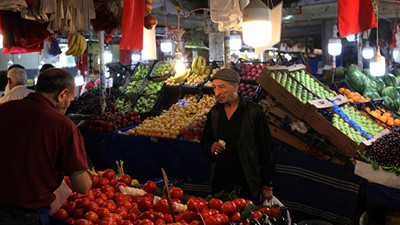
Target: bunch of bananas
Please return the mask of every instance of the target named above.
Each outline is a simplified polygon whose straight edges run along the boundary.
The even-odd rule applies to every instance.
[[[205,72],[206,66],[206,60],[205,58],[201,56],[196,56],[198,57],[195,57],[192,63],[192,71],[197,74],[203,74]]]
[[[173,86],[178,85],[182,83],[189,77],[190,73],[190,69],[187,69],[180,73],[177,73],[173,76],[169,77],[166,81],[166,85]]]
[[[67,42],[68,46],[68,49],[66,53],[64,54],[69,55],[77,56],[79,55],[83,55],[87,47],[87,43],[85,38],[84,36],[79,34],[75,35],[76,34],[71,34],[68,38]]]

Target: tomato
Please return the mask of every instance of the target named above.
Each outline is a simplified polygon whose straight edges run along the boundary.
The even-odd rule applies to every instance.
[[[164,225],[167,223],[165,221],[161,219],[157,219],[154,223],[156,225]]]
[[[115,176],[115,172],[111,169],[108,169],[104,170],[104,171],[102,176],[110,180],[111,179]]]
[[[93,202],[95,202],[99,207],[103,206],[103,205],[105,201],[103,199],[99,198],[95,199]]]
[[[173,198],[172,197],[171,202],[182,203],[180,199],[176,198]]]
[[[138,218],[142,220],[147,219],[151,221],[154,221],[155,219],[155,215],[150,211],[146,211],[142,213],[141,213]]]
[[[75,192],[73,192],[69,195],[68,200],[69,201],[73,201],[81,198],[82,196],[83,195]]]
[[[154,195],[151,193],[147,193],[142,196],[143,197],[147,198],[152,202],[154,202]]]
[[[155,217],[155,220],[161,219],[164,220],[165,218],[164,213],[160,212],[156,212],[154,213]]]
[[[113,219],[103,219],[99,221],[98,225],[118,225],[116,221]]]
[[[221,225],[221,221],[219,217],[215,216],[210,216],[206,218],[205,221],[205,225]]]
[[[86,197],[91,201],[93,201],[95,199],[93,190],[89,190],[87,194],[84,195],[84,197]]]
[[[132,185],[131,184],[132,179],[129,175],[125,174],[124,174],[120,176],[118,180],[120,182],[124,183],[128,186]]]
[[[100,192],[101,194],[101,189],[98,187],[93,188],[91,189],[93,192],[95,194]]]
[[[208,211],[210,215],[214,215],[219,214],[219,211],[216,209],[208,209],[210,210],[206,210]]]
[[[67,214],[72,215],[75,211],[77,207],[77,203],[74,201],[70,201],[65,208],[65,210],[69,213]]]
[[[118,182],[114,187],[115,188],[115,192],[121,192],[120,186],[121,187],[128,187],[128,185],[126,185],[126,184],[122,182]]]
[[[245,202],[246,200],[246,205],[249,204],[253,204],[251,200],[246,199]]]
[[[111,192],[115,193],[115,190],[111,185],[107,184],[105,185],[103,185],[101,189],[101,192],[106,193],[107,192]]]
[[[209,210],[205,210],[201,212],[201,217],[202,215],[203,219],[205,219],[210,216],[213,215],[211,211]]]
[[[251,218],[256,220],[259,221],[260,221],[261,217],[262,217],[262,213],[260,211],[256,210],[257,211],[253,211],[251,217]]]
[[[89,211],[88,212],[84,214],[83,218],[90,221],[94,223],[97,223],[99,219],[99,217],[95,212]]]
[[[204,224],[199,221],[193,221],[189,224],[192,225],[202,225]]]
[[[237,209],[235,203],[231,201],[226,201],[221,207],[221,212],[229,216],[231,216],[235,213]]]
[[[214,198],[210,200],[209,204],[208,204],[211,209],[215,209],[220,210],[221,207],[223,203],[222,200]]]
[[[68,212],[64,209],[62,208],[58,210],[54,216],[57,218],[62,219],[60,220],[65,220],[69,217]]]
[[[129,213],[126,218],[127,219],[131,221],[131,222],[135,222],[137,220],[138,216],[138,214],[134,213]]]
[[[80,219],[76,220],[74,224],[77,225],[93,225],[93,222],[90,221],[85,219]]]
[[[115,211],[115,213],[119,214],[122,218],[123,219],[127,218],[128,214],[128,210],[124,207],[123,206],[119,206]]]
[[[183,219],[187,222],[189,223],[195,220],[200,220],[200,217],[198,213],[188,210],[183,214],[182,219]]]
[[[77,208],[85,208],[90,202],[91,201],[87,198],[84,198],[76,200],[77,204]]]
[[[76,209],[74,213],[73,214],[73,218],[78,219],[83,217],[84,213],[83,214],[83,210],[81,207],[80,209]]]
[[[281,216],[281,211],[279,207],[273,206],[271,207],[270,208],[270,214],[268,214],[272,217],[273,217],[277,218]]]
[[[74,219],[70,217],[71,218],[69,218],[65,221],[71,224],[74,224],[75,223],[75,219]]]
[[[270,214],[270,207],[262,207],[258,210],[264,214],[267,213],[269,216]]]
[[[65,200],[62,205],[61,208],[65,208],[68,204],[68,200]]]
[[[172,216],[169,214],[164,214],[164,219],[166,223],[173,223]]]
[[[220,221],[221,219],[221,224],[224,225],[228,224],[230,222],[229,217],[225,214],[218,214],[215,216],[219,217]]]
[[[135,225],[140,225],[142,221],[142,220],[137,219],[137,220],[133,222],[134,224]]]
[[[123,200],[119,202],[117,202],[117,206],[122,206],[128,210],[126,211],[130,211],[132,207],[132,203],[131,203],[127,200]]]
[[[154,225],[154,224],[151,220],[145,219],[141,221],[140,225]]]
[[[98,208],[99,210],[99,206],[98,204],[94,202],[90,202],[84,209],[87,213],[89,211],[96,212],[97,212]],[[100,200],[102,201],[101,198]]]
[[[235,204],[238,210],[240,211],[244,209],[246,205],[246,200],[242,198],[238,198],[233,201]]]
[[[108,179],[105,177],[100,177],[97,183],[97,186],[101,188],[103,185],[109,184],[109,179]]]
[[[132,222],[128,220],[124,220],[121,225],[133,225],[133,223]]]
[[[115,211],[117,207],[114,201],[110,200],[108,200],[104,203],[103,207],[109,209],[110,212],[114,212]]]
[[[241,220],[241,214],[239,212],[235,212],[230,218],[230,222],[235,223],[239,223]]]
[[[147,198],[146,197],[142,197],[139,201],[138,204],[139,210],[143,212],[144,211],[146,211],[150,209],[152,205],[152,202]]]
[[[139,196],[134,196],[133,198],[132,196],[132,200],[134,203],[138,203],[141,199],[143,197]]]
[[[153,209],[157,212],[169,213],[170,212],[169,207],[167,200],[163,199],[162,199],[158,201],[157,202],[157,203],[153,205]]]
[[[147,181],[144,185],[143,188],[145,191],[150,193],[153,192],[158,189],[157,184],[156,186],[155,182],[151,181]]]
[[[110,212],[108,208],[99,208],[97,211],[97,213],[99,217],[99,218],[103,218],[105,214],[109,214]]]
[[[117,183],[118,182],[117,179],[114,177],[109,180],[109,186],[110,184],[113,188]]]
[[[92,175],[93,180],[92,185],[92,187],[96,187],[98,183],[99,179],[100,178],[96,175]]]
[[[178,198],[178,199],[183,197],[183,192],[181,188],[176,187],[172,187],[170,190],[170,194],[171,198]]]
[[[112,191],[108,191],[104,193],[109,201],[110,200],[113,198],[114,194],[114,192]]]
[[[94,195],[96,199],[102,199],[104,201],[108,200],[106,195],[105,194],[100,192],[96,192]]]

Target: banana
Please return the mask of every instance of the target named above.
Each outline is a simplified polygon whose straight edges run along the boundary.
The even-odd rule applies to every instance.
[[[68,42],[68,47],[71,48],[75,43],[77,39],[75,34],[71,34],[70,37],[71,39],[69,43]]]
[[[70,47],[69,48],[65,54],[67,55],[71,55],[77,50],[79,46],[75,44]]]
[[[196,67],[198,68],[196,68],[197,72],[197,74],[200,74],[201,70],[201,68],[203,57],[199,56],[199,60],[198,58],[197,63]]]
[[[196,57],[195,57],[192,63],[192,71],[195,73],[197,73],[197,65],[199,58],[199,56],[198,56]]]
[[[80,45],[80,50],[79,55],[83,55],[87,47],[87,43],[85,37],[82,35],[80,35],[81,40]]]
[[[174,77],[174,82],[177,83],[181,83],[185,81],[190,73],[190,69],[186,69],[182,74],[179,74],[175,76]]]
[[[201,75],[204,74],[204,73],[206,69],[206,62],[205,58],[202,57],[202,68],[200,73]]]
[[[67,41],[67,45],[70,46],[70,43],[72,39],[72,35],[69,35]]]
[[[75,56],[79,55],[79,54],[81,50],[81,48],[80,50],[82,40],[79,35],[78,35],[76,39],[77,39],[75,45],[73,46],[78,46],[74,49],[76,50],[72,52],[72,55]]]

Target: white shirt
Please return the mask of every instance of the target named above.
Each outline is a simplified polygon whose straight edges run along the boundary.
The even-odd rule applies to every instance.
[[[28,89],[23,85],[20,85],[16,86],[6,94],[4,96],[0,98],[0,104],[2,104],[9,101],[22,99],[23,98],[27,96],[30,92],[31,93],[35,91]]]

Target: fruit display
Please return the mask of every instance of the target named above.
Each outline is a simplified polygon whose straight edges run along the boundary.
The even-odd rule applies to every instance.
[[[87,44],[86,39],[83,35],[77,34],[70,34],[67,40],[68,50],[64,53],[67,55],[72,55],[74,56],[83,55],[87,47]]]
[[[255,80],[258,77],[262,70],[266,65],[258,64],[254,63],[252,64],[241,64],[240,69],[241,72],[240,73],[241,79]]]
[[[160,91],[162,87],[165,82],[166,81],[158,81],[160,82],[150,80],[145,86],[142,92],[143,96],[144,95],[156,94],[159,90]]]
[[[348,115],[350,119],[356,122],[361,128],[363,130],[367,133],[373,137],[382,131],[384,128],[374,123],[373,121],[366,117],[353,107],[349,107],[348,105],[345,105],[340,107],[346,115]]]
[[[205,57],[200,56],[198,56],[194,58],[191,66],[192,72],[195,74],[204,74],[207,66]]]
[[[135,125],[141,123],[140,115],[136,112],[130,109],[125,113],[120,112],[112,102],[107,108],[103,116],[96,116],[92,117],[85,121],[82,127],[87,129],[105,132],[110,132],[126,127]]]
[[[170,63],[157,63],[151,75],[151,77],[158,77],[166,75],[171,73],[172,69],[172,64]]]
[[[165,81],[166,85],[173,86],[179,85],[184,83],[186,80],[190,75],[190,69],[187,69],[180,73],[177,73],[173,76],[170,77]]]
[[[269,75],[279,83],[288,91],[303,103],[305,104],[308,101],[317,99],[317,97],[312,93],[306,89],[299,83],[293,79],[289,76],[288,76],[286,72],[282,72],[278,71],[279,72],[271,72]]]
[[[132,82],[131,80],[125,90],[125,94],[138,93],[142,85],[143,81],[141,80],[132,80]]]
[[[93,178],[93,185],[87,194],[80,194],[76,192],[72,192],[54,216],[69,223],[80,225],[107,224],[111,225],[118,224],[126,225],[139,224],[137,225],[145,224],[149,225],[160,224],[170,224],[174,223],[164,189],[160,189],[154,181],[147,181],[143,184],[139,184],[137,180],[132,178],[126,174],[118,174],[110,168],[103,171],[91,171]],[[251,201],[238,197],[233,194],[227,193],[231,198],[218,197],[217,195],[210,199],[186,195],[180,187],[169,186],[169,194],[172,203],[171,205],[176,223],[197,225],[202,224],[204,219],[205,224],[226,225],[231,223],[236,224],[242,223],[267,224],[284,224],[283,211],[279,206],[263,207],[255,206]],[[64,180],[68,186],[73,188],[69,177],[64,177]]]
[[[150,66],[148,65],[139,65],[135,73],[131,78],[131,80],[143,80],[147,75],[150,71]]]
[[[84,93],[77,99],[71,102],[71,104],[68,110],[67,114],[74,113],[89,115],[97,116],[101,114],[100,95],[100,90],[97,86],[96,88],[89,89],[88,91]],[[107,89],[106,92],[107,93],[106,98],[106,104],[114,103],[117,99],[117,98],[121,96],[121,92],[119,90],[115,89],[110,89],[112,90]]]
[[[362,95],[357,92],[352,92],[348,89],[344,88],[339,88],[338,92],[344,95],[348,98],[350,102],[363,102],[370,101],[370,98],[366,97],[366,98],[362,96]]]
[[[124,98],[123,98],[119,100],[118,100],[115,106],[116,106],[119,112],[123,113],[127,113],[132,107],[132,100]]]
[[[253,97],[258,86],[259,85],[254,85],[250,84],[240,83],[239,86],[239,92],[243,97],[247,99]]]
[[[321,115],[326,119],[331,122],[332,122],[333,116],[332,110],[329,108],[326,108],[322,109],[317,109],[317,112]]]
[[[158,95],[142,95],[137,101],[135,105],[135,111],[137,111],[139,113],[144,113],[148,112],[152,110],[157,100]]]
[[[301,83],[305,87],[321,99],[334,96],[334,94],[328,91],[310,75],[303,70],[299,70],[301,71],[290,72],[290,75],[295,78],[296,81]]]
[[[347,136],[351,139],[358,144],[359,144],[362,142],[367,140],[361,133],[361,132],[357,130],[353,127],[337,114],[333,114],[332,123],[332,124]]]
[[[400,148],[399,144],[400,138],[400,127],[394,127],[389,133],[377,139],[365,152],[361,154],[362,158],[365,161],[371,163],[374,169],[378,169],[380,165],[380,167],[385,170],[396,172],[396,174],[400,174]]]
[[[190,101],[190,98],[187,98],[190,102],[186,105],[180,106],[177,103],[171,106],[167,111],[163,111],[160,116],[155,117],[144,120],[140,125],[126,132],[128,134],[147,136],[176,139],[180,133],[181,129],[193,123],[202,119],[205,119],[207,114],[216,101],[215,95],[203,95],[199,102],[193,102],[194,98],[192,97],[192,101]]]
[[[197,121],[190,125],[181,129],[180,134],[182,138],[182,139],[196,141],[200,141],[203,133],[203,129],[206,121],[206,119],[200,119],[202,120]]]
[[[365,75],[360,71],[357,69],[352,69],[348,70],[345,76],[345,81],[349,88],[350,88],[354,91],[356,91],[359,93],[363,93],[364,89],[365,90],[367,83]]]
[[[203,84],[207,78],[210,73],[211,69],[211,67],[210,66],[206,66],[205,70],[201,69],[201,73],[198,73],[194,72],[188,77],[184,83],[184,85],[193,86]]]
[[[224,67],[220,67],[222,68],[214,68],[211,73],[209,79],[211,79],[220,69],[224,69]],[[212,87],[212,83],[210,80],[208,81],[203,85],[205,86]]]

